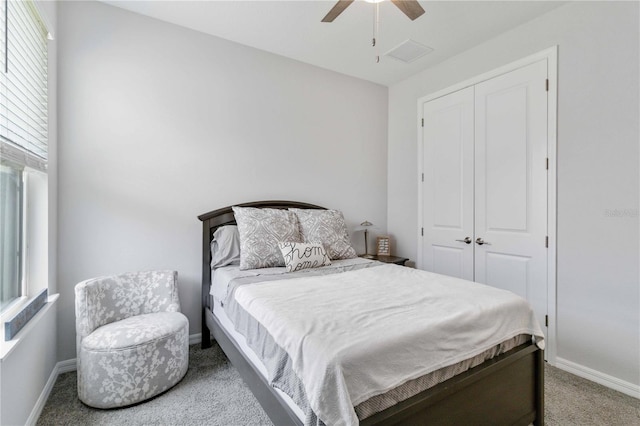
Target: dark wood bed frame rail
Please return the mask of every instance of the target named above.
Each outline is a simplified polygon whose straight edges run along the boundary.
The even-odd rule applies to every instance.
[[[382,425],[524,425],[544,425],[544,353],[531,342],[517,347],[484,363],[361,421],[361,426]],[[253,364],[224,329],[212,312],[212,302],[209,294],[211,278],[210,261],[210,244],[213,233],[218,227],[236,222],[231,206],[197,216],[203,222],[202,283],[202,348],[211,347],[211,334],[242,377],[275,425],[303,425],[281,396],[256,369]],[[261,201],[239,204],[235,206],[266,208],[295,208],[324,209],[318,205],[289,201]]]

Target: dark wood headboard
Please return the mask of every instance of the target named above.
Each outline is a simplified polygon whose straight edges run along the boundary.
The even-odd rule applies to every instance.
[[[326,209],[319,206],[301,202],[273,200],[275,201],[260,201],[235,204],[197,216],[203,222],[202,243],[202,347],[210,347],[210,331],[206,325],[205,314],[206,309],[211,309],[212,305],[210,298],[211,271],[210,264],[211,260],[210,245],[213,234],[218,227],[226,225],[235,225],[236,223],[234,214],[232,208],[234,206],[246,207],[286,209],[290,208],[313,209]]]

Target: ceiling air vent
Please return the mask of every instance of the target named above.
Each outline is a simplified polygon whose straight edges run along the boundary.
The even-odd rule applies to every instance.
[[[433,51],[433,48],[428,47],[414,41],[410,39],[408,39],[402,43],[384,54],[384,55],[392,58],[406,63],[410,63],[423,56]]]

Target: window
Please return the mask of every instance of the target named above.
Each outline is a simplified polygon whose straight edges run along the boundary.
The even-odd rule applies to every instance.
[[[29,213],[30,206],[29,197],[31,175],[36,174],[46,176],[48,149],[47,48],[48,32],[32,0],[0,0],[0,268],[0,311],[4,310],[15,300],[28,294],[29,269],[28,264],[30,218],[34,215]],[[35,205],[47,206],[41,203],[31,203],[31,208]]]
[[[22,216],[22,172],[21,168],[0,163],[0,209],[0,231],[2,235],[0,246],[1,271],[0,276],[0,309],[4,308],[13,300],[21,296],[22,288],[14,284],[22,282],[22,264],[20,256],[22,244],[21,220]]]

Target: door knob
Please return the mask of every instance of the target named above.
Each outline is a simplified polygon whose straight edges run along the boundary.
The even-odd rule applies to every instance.
[[[491,245],[490,243],[483,240],[482,238],[478,237],[475,242],[477,243],[475,244],[481,245],[485,244],[487,245]]]
[[[466,237],[462,240],[463,239],[456,239],[456,241],[463,242],[467,244],[469,244],[473,241],[472,240],[470,237]]]

